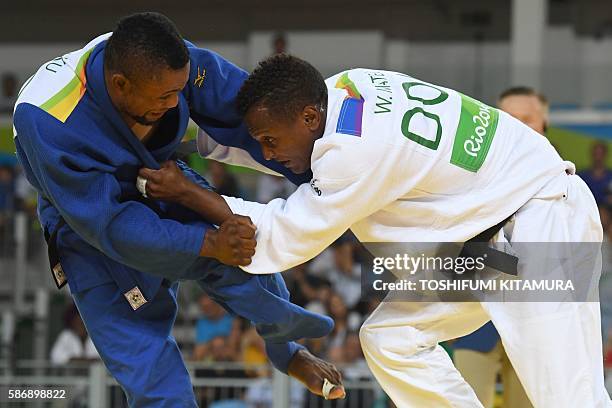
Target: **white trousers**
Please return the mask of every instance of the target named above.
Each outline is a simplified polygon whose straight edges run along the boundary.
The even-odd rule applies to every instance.
[[[599,302],[490,302],[456,303],[442,302],[428,303],[389,301],[384,300],[366,321],[360,331],[361,342],[367,362],[375,377],[398,408],[482,407],[474,392],[461,376],[446,353],[437,343],[469,334],[490,320],[495,324],[507,353],[531,401],[535,408],[589,408],[612,407],[612,403],[604,386]],[[554,180],[516,213],[510,242],[601,242],[603,234],[596,205],[587,185],[577,176],[562,175]],[[531,263],[520,255],[519,273]]]

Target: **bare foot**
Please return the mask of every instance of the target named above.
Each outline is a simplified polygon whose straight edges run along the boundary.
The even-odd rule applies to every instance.
[[[342,377],[340,373],[334,365],[316,357],[306,350],[302,348],[294,355],[289,364],[288,374],[301,382],[313,393],[323,397],[323,385],[325,378],[334,385],[326,399],[335,399],[344,398],[346,394],[342,382]]]

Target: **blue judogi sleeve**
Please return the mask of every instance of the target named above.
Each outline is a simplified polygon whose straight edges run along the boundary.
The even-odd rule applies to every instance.
[[[191,118],[218,143],[227,146],[237,147],[246,151],[257,161],[263,165],[283,175],[296,184],[301,184],[309,181],[312,177],[311,171],[301,174],[295,174],[278,162],[265,160],[258,142],[250,136],[247,129],[238,113],[236,105],[236,97],[244,81],[248,78],[248,73],[210,50],[197,48],[190,43],[186,41],[190,54],[190,75],[188,83],[183,92],[189,102]]]
[[[121,187],[112,173],[115,169],[103,160],[96,160],[95,152],[99,147],[81,135],[69,134],[71,130],[37,107],[24,103],[17,107],[14,117],[17,153],[31,182],[53,205],[71,228],[88,243],[114,260],[138,270],[173,279],[179,279],[198,258],[206,229],[203,225],[186,225],[170,219],[161,219],[153,210],[138,201],[121,201]]]

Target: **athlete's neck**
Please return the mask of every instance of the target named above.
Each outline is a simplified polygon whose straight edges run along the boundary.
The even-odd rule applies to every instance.
[[[130,128],[136,137],[145,145],[151,138],[157,128],[158,122],[152,125],[143,125],[138,123],[134,123]]]
[[[109,72],[105,68],[104,73],[105,85],[112,104],[127,125],[141,142],[145,143],[155,129],[155,125],[146,125],[138,123],[137,121],[124,111],[126,110],[122,108],[121,96],[112,83],[112,77]]]

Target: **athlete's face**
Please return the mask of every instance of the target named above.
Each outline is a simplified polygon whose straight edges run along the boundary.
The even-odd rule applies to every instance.
[[[190,66],[188,62],[185,67],[175,70],[164,68],[159,69],[152,75],[143,75],[133,78],[128,78],[122,74],[116,73],[111,76],[111,83],[115,96],[113,101],[120,112],[130,120],[143,125],[152,125],[159,120],[168,110],[177,106],[180,93],[187,83]]]
[[[260,143],[265,160],[276,160],[296,174],[305,173],[310,167],[314,142],[323,134],[325,118],[320,109],[314,106],[307,106],[292,119],[278,119],[271,115],[268,109],[261,104],[256,104],[245,114],[245,121],[252,137]]]

